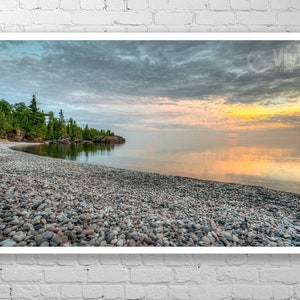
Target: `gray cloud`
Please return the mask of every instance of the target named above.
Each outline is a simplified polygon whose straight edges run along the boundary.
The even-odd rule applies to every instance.
[[[245,103],[264,101],[267,105],[272,98],[284,97],[288,101],[300,94],[300,65],[296,66],[291,72],[284,72],[276,63],[285,61],[279,56],[281,49],[293,56],[300,52],[300,43],[295,41],[55,41],[38,41],[34,42],[18,41],[0,42],[0,87],[1,97],[19,101],[30,98],[31,93],[36,92],[45,109],[53,109],[57,106],[68,107],[76,113],[75,105],[82,106],[82,113],[86,110],[86,105],[114,104],[119,103],[129,104],[139,101],[143,98],[154,99],[158,97],[166,97],[178,101],[183,98],[188,99],[209,99],[213,97],[224,97],[228,103],[238,102]],[[76,109],[79,116],[81,111]]]

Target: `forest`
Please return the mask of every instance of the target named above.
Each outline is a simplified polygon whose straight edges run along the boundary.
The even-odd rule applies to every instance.
[[[94,128],[90,128],[88,124],[82,127],[78,126],[76,121],[72,117],[66,120],[61,108],[57,117],[52,111],[46,113],[38,107],[36,96],[33,95],[29,106],[22,102],[11,104],[4,99],[0,100],[0,138],[5,136],[5,134],[13,130],[22,130],[26,135],[45,140],[56,140],[62,137],[67,137],[73,141],[80,140],[92,140],[100,136],[105,137],[114,136],[114,133],[109,130],[99,130]]]

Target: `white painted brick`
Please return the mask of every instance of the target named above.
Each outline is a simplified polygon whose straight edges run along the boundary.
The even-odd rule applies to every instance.
[[[300,273],[300,269],[296,269],[284,268],[280,268],[266,269],[262,269],[260,272],[261,280],[262,282],[273,283],[278,283],[295,284],[299,282]]]
[[[43,298],[41,299],[61,299],[61,295],[60,290],[62,289],[58,286],[50,285],[41,285],[40,288],[40,293]]]
[[[236,265],[238,266],[243,265],[247,263],[247,257],[244,255],[228,255],[226,258],[226,263],[227,261],[228,265]]]
[[[36,255],[36,260],[38,264],[38,265],[47,266],[52,266],[56,264],[56,255],[38,254],[40,255]]]
[[[115,10],[120,11],[125,10],[125,4],[124,0],[106,0],[107,10]]]
[[[234,10],[250,10],[250,4],[248,0],[231,0],[231,8]]]
[[[300,285],[299,285],[295,287],[295,293],[296,299],[300,299]]]
[[[130,255],[122,255],[122,264],[128,266],[138,266],[142,265],[142,259],[140,255],[132,255],[128,254]]]
[[[71,16],[69,13],[65,12],[57,12],[53,13],[49,12],[35,12],[33,16],[33,23],[36,24],[51,24],[49,25],[58,24],[71,24]]]
[[[151,254],[149,255],[143,255],[143,261],[144,265],[148,266],[152,266],[154,265],[156,266],[163,265],[164,261],[164,256],[162,255]]]
[[[36,263],[36,261],[33,255],[21,254],[16,256],[16,260],[17,264],[26,265],[32,265]]]
[[[291,0],[291,4],[293,8],[298,9],[300,9],[300,1],[298,0]]]
[[[91,282],[126,282],[129,278],[129,270],[125,268],[116,267],[112,268],[99,268],[95,269],[93,268],[89,270],[88,275],[88,281]]]
[[[291,286],[285,286],[275,285],[273,288],[274,299],[277,300],[281,300],[292,299],[293,293],[293,287]]]
[[[139,25],[150,24],[152,21],[152,17],[151,13],[145,12],[132,12],[128,11],[130,12],[124,12],[116,13],[112,15],[113,21],[115,24],[126,25]]]
[[[223,266],[227,265],[227,261],[226,260],[227,256],[223,255],[216,255],[218,256],[212,255],[192,255],[193,261],[194,261],[194,265],[201,266],[206,265],[219,266]]]
[[[214,26],[210,28],[210,31],[215,32],[230,32],[231,30],[231,26],[226,26],[216,25],[218,26]]]
[[[11,254],[1,254],[0,257],[0,266],[6,265],[10,265],[14,263],[13,262],[15,261],[15,256]]]
[[[271,0],[271,9],[281,10],[285,10],[290,8],[290,1],[288,0]]]
[[[20,0],[20,5],[22,9],[28,10],[37,9],[39,7],[39,3],[38,0]]]
[[[169,25],[168,28],[168,32],[189,32],[190,26],[188,25]]]
[[[83,298],[86,299],[98,299],[102,297],[103,297],[103,286],[101,285],[88,285],[83,287]]]
[[[158,9],[163,10],[168,8],[168,0],[148,0],[149,2],[149,8],[152,9]]]
[[[188,8],[187,1],[177,0],[169,0],[169,9],[175,10],[180,9],[186,9]]]
[[[282,254],[278,254],[276,255],[270,255],[269,258],[269,264],[273,266],[290,266],[290,257],[287,255]]]
[[[247,257],[247,264],[251,266],[260,266],[265,265],[269,263],[270,256],[266,254],[254,255],[256,254],[248,254]]]
[[[253,299],[258,300],[268,300],[273,298],[273,287],[271,286],[267,286],[263,285],[265,286],[253,286]]]
[[[299,13],[293,12],[289,13],[280,13],[278,16],[278,24],[281,25],[300,25],[300,20]]]
[[[208,0],[188,0],[188,8],[194,10],[199,10],[206,9],[208,6]]]
[[[105,31],[108,32],[128,32],[128,27],[124,26],[112,25],[114,26],[109,26],[105,27]]]
[[[214,287],[206,284],[205,285],[191,286],[189,288],[190,299],[193,300],[202,300],[213,299],[215,300],[213,293],[214,289]]]
[[[243,268],[239,267],[240,268],[234,267],[230,267],[232,268],[226,268],[218,269],[216,270],[217,278],[220,282],[233,283],[248,283],[246,282],[258,283],[259,281],[259,273],[257,269],[255,268],[247,268],[247,272],[244,271]]]
[[[276,26],[260,25],[251,25],[251,29],[247,31],[251,32],[252,30],[256,32],[281,32],[282,29],[284,32],[287,31],[287,28],[283,29],[282,27],[280,28],[279,28]],[[250,27],[249,25],[248,27]]]
[[[65,283],[80,282],[85,282],[87,277],[86,272],[85,270],[81,269],[74,268],[70,268],[66,269],[67,268],[60,268],[46,269],[45,272],[45,281],[48,282],[61,282]]]
[[[159,25],[159,24],[164,25],[162,24],[171,25],[178,25],[189,24],[193,21],[192,20],[193,15],[190,13],[175,13],[163,12],[159,12],[155,14],[155,23]]]
[[[96,30],[96,31],[100,31],[101,28],[104,28],[101,26],[94,25],[96,26],[91,25],[90,27],[88,26],[84,26],[72,25],[70,26],[63,26],[63,30],[61,31],[68,32],[85,32],[90,31],[92,32]]]
[[[108,286],[104,286],[104,299],[110,300],[111,299],[124,299],[124,287],[121,285],[106,285]]]
[[[209,6],[210,10],[218,10],[216,11],[222,10],[220,11],[225,10],[229,10],[230,7],[229,0],[209,0]]]
[[[211,268],[211,266],[205,266],[201,267],[193,272],[193,276],[191,277],[191,281],[200,284],[206,282],[210,284],[216,283],[216,270],[215,268]]]
[[[196,13],[196,22],[197,24],[210,25],[217,25],[215,24],[221,25],[225,25],[234,24],[235,22],[235,17],[233,13],[223,12],[200,12]]]
[[[111,15],[105,12],[100,12],[102,11],[96,12],[97,11],[92,11],[90,12],[75,12],[73,15],[73,20],[74,24],[81,24],[92,25],[90,24],[101,25],[99,24],[107,25],[112,24],[112,22]]]
[[[177,300],[186,300],[190,299],[189,294],[189,289],[187,286],[183,286],[171,285],[169,287],[168,294],[170,299]]]
[[[77,263],[78,259],[78,256],[76,255],[59,255],[57,258],[57,264],[63,266],[72,266]]]
[[[148,268],[150,269],[132,269],[131,272],[131,281],[135,283],[161,283],[163,282],[168,283],[173,281],[173,273],[171,269],[169,268],[164,268],[152,269]]]
[[[35,281],[40,281],[42,277],[42,272],[39,270],[34,269],[30,268],[30,269],[11,267],[4,267],[2,271],[2,279],[5,281],[13,281],[11,282],[18,281],[26,281],[30,282]]]
[[[145,293],[146,299],[159,300],[167,299],[167,287],[163,285],[146,285],[145,288]]]
[[[41,2],[39,2],[40,4],[40,8],[44,10],[53,10],[57,9],[59,4],[58,0],[39,0]]]
[[[17,8],[17,1],[15,0],[1,0],[0,3],[0,10],[16,10]]]
[[[80,3],[81,8],[85,10],[96,10],[96,9],[100,10],[104,9],[105,5],[104,0],[81,0]]]
[[[216,286],[212,287],[213,292],[215,300],[227,299],[231,299],[232,293],[232,286],[230,285],[219,285],[221,286]]]
[[[196,278],[195,278],[199,272],[194,269],[196,268],[180,268],[174,270],[174,280],[176,283],[180,283],[195,282]]]
[[[62,296],[68,299],[72,299],[77,298],[81,299],[82,297],[82,287],[78,285],[65,285],[61,287],[61,290]]]
[[[144,287],[139,285],[128,285],[126,286],[125,287],[125,298],[129,300],[140,299],[144,299],[145,295]]]
[[[269,0],[250,0],[251,8],[255,10],[268,10],[269,8]]]
[[[162,25],[149,25],[151,26],[147,26],[147,32],[167,32],[170,30],[166,27],[168,26]]]
[[[237,23],[247,25],[271,25],[275,24],[276,18],[276,17],[275,13],[271,12],[265,12],[267,13],[261,12],[238,12],[237,15]]]
[[[23,25],[21,24],[27,25],[25,24],[30,24],[31,20],[30,16],[30,12],[1,12],[0,10],[0,24],[5,24],[7,25],[16,24]]]
[[[0,284],[0,299],[9,299],[10,297],[10,286],[8,285]]]
[[[80,265],[88,266],[91,265],[98,265],[99,263],[99,256],[97,255],[80,255],[78,259]]]
[[[237,25],[233,25],[227,26],[227,27],[230,32],[249,32],[249,28],[248,26],[236,24]]]
[[[60,8],[64,10],[78,10],[79,6],[79,4],[78,0],[61,0],[60,4]]]
[[[14,300],[17,299],[33,299],[39,296],[40,295],[40,291],[39,286],[35,285],[34,285],[22,284],[24,285],[20,285],[12,286],[12,295],[8,299]]]
[[[234,285],[232,289],[232,298],[235,299],[241,299],[245,300],[252,299],[252,286],[250,285]]]
[[[45,29],[45,26],[37,25],[33,24],[35,25],[30,25],[24,26],[24,31],[27,32],[42,32],[47,31],[47,25]],[[60,31],[63,31],[63,26],[60,26]]]
[[[112,254],[105,254],[100,256],[100,260],[101,264],[106,265],[117,265],[121,264],[121,257],[120,255]]]
[[[292,255],[290,256],[291,264],[292,266],[296,265],[300,265],[300,255]]]
[[[170,266],[194,266],[194,261],[191,255],[181,255],[171,254],[173,255],[168,255],[164,256],[165,265]]]
[[[148,5],[148,4],[146,0],[128,0],[127,5],[128,9],[133,10],[143,10],[147,9]]]

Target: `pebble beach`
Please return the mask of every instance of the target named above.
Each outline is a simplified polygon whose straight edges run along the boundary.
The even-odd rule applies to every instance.
[[[189,178],[156,174],[84,164],[70,161],[39,156],[13,150],[10,147],[17,147],[21,143],[0,142],[0,246],[7,247],[17,246],[36,247],[80,247],[84,246],[119,247],[173,247],[177,246],[186,247],[212,246],[242,247],[246,246],[261,247],[283,247],[300,246],[300,195],[258,187],[236,184],[207,181]]]

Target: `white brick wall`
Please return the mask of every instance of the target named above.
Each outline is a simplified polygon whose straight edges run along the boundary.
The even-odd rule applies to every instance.
[[[300,299],[300,255],[294,255],[104,255],[2,255],[0,257],[0,299],[18,300],[27,299],[122,299],[130,300],[143,299],[166,299],[195,300],[208,299],[215,300],[238,299],[251,299],[295,300]]]
[[[247,299],[300,300],[300,255],[6,255],[0,254],[0,299],[16,300],[29,299],[71,299],[75,300],[84,299],[177,299],[214,300]],[[300,0],[0,0],[0,31],[27,31],[32,32],[46,31],[135,32],[189,31],[193,32],[210,31],[281,31],[300,31]]]
[[[0,0],[0,31],[25,31],[36,32],[43,31],[104,32],[163,32],[167,31],[190,32],[212,31],[220,32],[275,31],[300,31],[300,0]]]

